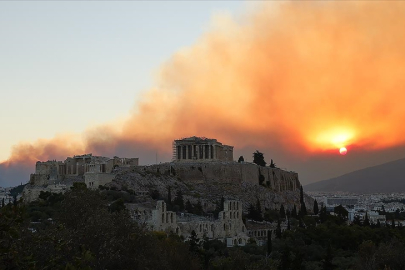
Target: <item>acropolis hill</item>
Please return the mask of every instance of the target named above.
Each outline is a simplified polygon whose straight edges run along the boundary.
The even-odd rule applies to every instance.
[[[168,188],[172,189],[173,195],[179,188],[190,202],[203,201],[206,208],[214,207],[214,202],[223,196],[228,199],[241,200],[245,209],[251,203],[255,203],[259,198],[264,208],[278,208],[282,204],[288,208],[292,208],[295,203],[299,207],[299,192],[300,184],[297,173],[276,168],[258,166],[253,163],[244,162],[238,163],[233,160],[233,146],[224,145],[216,140],[200,137],[191,137],[173,141],[173,161],[169,162],[147,166],[138,166],[139,158],[110,158],[94,156],[90,154],[67,158],[64,162],[58,161],[37,162],[35,173],[31,175],[30,182],[24,191],[24,198],[28,201],[35,200],[38,196],[40,191],[46,190],[56,192],[62,192],[67,189],[75,182],[85,182],[88,188],[97,189],[101,186],[122,190],[131,190],[138,194],[150,194],[157,190],[162,197],[167,196]]]

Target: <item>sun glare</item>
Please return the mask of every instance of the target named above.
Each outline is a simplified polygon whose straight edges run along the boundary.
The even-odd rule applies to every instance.
[[[343,151],[347,152],[346,145],[351,144],[354,137],[354,132],[348,129],[333,129],[331,130],[325,131],[319,134],[316,139],[315,142],[318,146],[319,148],[324,149],[334,149],[339,148],[341,155]]]
[[[346,155],[347,153],[347,149],[344,147],[342,147],[342,149],[341,147],[339,151],[341,155]]]

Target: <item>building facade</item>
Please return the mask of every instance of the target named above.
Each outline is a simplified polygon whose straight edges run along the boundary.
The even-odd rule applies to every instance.
[[[173,144],[173,161],[178,161],[229,161],[227,162],[233,161],[233,146],[225,145],[219,142],[215,139],[211,139],[203,137],[198,137],[194,136],[192,137],[184,138],[179,140],[175,140]]]

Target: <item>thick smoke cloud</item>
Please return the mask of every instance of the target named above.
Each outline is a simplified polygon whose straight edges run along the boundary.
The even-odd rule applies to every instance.
[[[236,146],[236,153],[251,153],[257,149],[264,149],[275,155],[285,164],[303,168],[303,164],[312,164],[334,154],[339,147],[346,146],[351,152],[367,154],[371,151],[382,151],[404,145],[405,131],[402,121],[405,117],[404,97],[405,75],[405,3],[392,1],[386,2],[317,1],[289,2],[276,1],[259,5],[251,12],[236,20],[223,15],[214,17],[212,27],[192,46],[177,52],[160,68],[155,87],[147,92],[125,123],[118,125],[110,124],[86,131],[81,138],[72,141],[68,136],[15,146],[8,162],[32,163],[37,160],[58,159],[69,155],[91,152],[98,154],[139,156],[142,163],[154,162],[157,151],[162,162],[171,158],[171,141],[176,138],[195,135],[216,138],[225,143]],[[342,168],[331,164],[330,170],[333,175]],[[315,176],[309,181],[322,179]]]

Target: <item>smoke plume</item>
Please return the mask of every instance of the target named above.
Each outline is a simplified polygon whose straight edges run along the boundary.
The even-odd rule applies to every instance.
[[[405,3],[398,1],[381,2],[367,1],[295,1],[289,2],[274,1],[261,4],[245,15],[237,19],[224,15],[214,16],[211,28],[192,46],[177,52],[161,66],[154,88],[144,94],[142,101],[135,105],[135,112],[121,125],[110,124],[89,130],[77,139],[73,140],[68,136],[18,145],[13,149],[8,163],[31,163],[37,160],[53,159],[86,152],[98,154],[113,154],[122,153],[140,157],[141,162],[153,161],[158,151],[161,159],[169,160],[171,156],[171,143],[173,139],[195,135],[215,138],[224,143],[233,145],[238,149],[268,149],[274,152],[284,152],[284,159],[305,160],[317,155],[324,155],[345,145],[349,151],[366,151],[386,149],[405,144],[405,126],[401,124],[405,116],[405,49]]]

